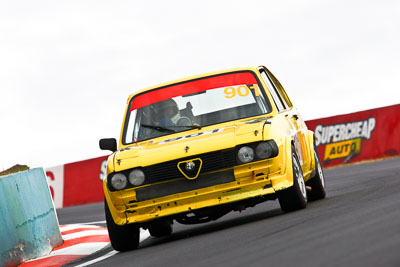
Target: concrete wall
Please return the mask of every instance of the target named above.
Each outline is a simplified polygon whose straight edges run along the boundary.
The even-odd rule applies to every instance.
[[[48,254],[55,246],[59,246],[63,243],[54,206],[49,189],[45,174],[43,168],[38,168],[6,176],[0,177],[0,266],[15,266],[20,263],[27,260]]]

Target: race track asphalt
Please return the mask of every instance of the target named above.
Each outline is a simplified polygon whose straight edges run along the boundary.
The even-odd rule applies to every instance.
[[[400,266],[400,158],[334,168],[325,170],[327,189],[327,199],[309,203],[306,209],[286,214],[281,211],[278,201],[269,201],[241,212],[233,212],[214,222],[189,226],[174,223],[174,231],[171,236],[163,238],[149,238],[142,242],[137,250],[118,254],[90,266],[249,266]],[[79,223],[104,220],[102,203],[59,209],[58,213],[60,224]],[[105,254],[113,249],[109,249],[101,252]],[[92,259],[100,254],[85,259]]]

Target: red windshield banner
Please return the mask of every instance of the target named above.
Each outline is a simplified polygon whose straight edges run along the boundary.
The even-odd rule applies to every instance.
[[[317,149],[324,167],[329,167],[343,164],[376,159],[400,155],[400,104],[391,106],[342,115],[307,121],[306,123],[309,129],[315,132]]]
[[[130,109],[131,111],[158,102],[175,97],[185,95],[206,91],[211,89],[244,84],[258,84],[254,76],[251,72],[239,72],[235,73],[215,76],[178,84],[158,89],[139,95],[134,98]]]

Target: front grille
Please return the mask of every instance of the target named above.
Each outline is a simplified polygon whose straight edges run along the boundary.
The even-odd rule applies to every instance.
[[[177,167],[178,163],[182,161],[199,158],[203,161],[202,167],[200,171],[200,175],[204,173],[210,172],[233,167],[235,164],[235,151],[233,148],[231,149],[211,152],[192,156],[174,160],[150,166],[143,168],[146,175],[146,184],[149,184],[184,177],[181,173]]]
[[[234,175],[234,170],[228,170],[209,174],[201,175],[195,180],[181,179],[161,184],[144,187],[136,189],[136,197],[138,202],[166,196],[174,194],[186,192],[200,189],[212,186],[220,185],[236,181],[235,180]]]

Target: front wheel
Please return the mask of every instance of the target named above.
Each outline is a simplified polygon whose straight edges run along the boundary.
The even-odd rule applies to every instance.
[[[281,208],[285,212],[289,212],[305,208],[307,204],[307,194],[306,190],[305,183],[301,167],[297,156],[292,147],[292,158],[293,180],[293,186],[289,188],[282,191],[278,194],[278,198]]]
[[[104,203],[105,205],[105,214],[107,226],[112,247],[116,250],[122,252],[136,249],[139,245],[140,231],[139,227],[135,224],[129,224],[121,226],[115,224],[110,212],[106,199]]]

